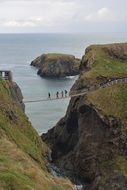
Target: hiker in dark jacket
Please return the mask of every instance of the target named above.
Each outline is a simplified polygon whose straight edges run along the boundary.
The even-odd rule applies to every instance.
[[[48,98],[51,99],[51,95],[52,94],[48,93]]]
[[[61,95],[62,99],[64,96],[64,92],[62,90]]]
[[[59,98],[59,92],[57,90],[56,97],[57,98]]]
[[[67,97],[67,93],[68,93],[66,89],[65,91],[65,97]]]

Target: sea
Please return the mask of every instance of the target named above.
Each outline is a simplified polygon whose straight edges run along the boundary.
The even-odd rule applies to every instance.
[[[31,66],[30,65],[31,61],[40,55],[46,53],[62,53],[75,55],[77,58],[81,58],[84,54],[86,47],[92,44],[99,44],[121,42],[127,42],[127,33],[77,33],[79,34],[71,33],[51,33],[40,34],[0,34],[0,70],[4,69],[11,70],[13,74],[13,80],[18,84],[21,89],[23,94],[24,100],[32,100],[47,99],[49,91],[54,98],[57,91],[67,90],[68,92],[74,83],[78,76],[72,77],[68,77],[60,79],[42,78],[37,75],[37,69]],[[53,101],[26,103],[25,106],[25,112],[33,126],[39,134],[45,133],[55,125],[66,113],[67,107],[69,103],[70,99],[65,99],[61,100],[57,100]]]

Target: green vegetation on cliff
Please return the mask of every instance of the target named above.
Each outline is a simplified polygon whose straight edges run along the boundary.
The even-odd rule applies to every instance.
[[[119,189],[123,190],[125,188],[123,184],[126,183],[127,171],[127,161],[126,157],[124,153],[126,147],[127,113],[127,83],[123,84],[116,84],[112,86],[108,86],[89,93],[87,95],[84,100],[86,103],[86,97],[89,104],[93,106],[98,112],[101,116],[107,118],[107,120],[110,120],[110,116],[112,118],[120,119],[123,125],[124,126],[118,126],[119,131],[117,138],[110,140],[109,145],[105,148],[109,148],[113,143],[117,147],[123,143],[123,147],[117,152],[114,151],[112,158],[109,160],[104,160],[106,161],[101,160],[99,167],[99,169],[103,174],[98,181],[98,186],[103,186],[105,190],[108,185],[114,189]],[[89,47],[84,58],[84,64],[90,68],[87,72],[82,73],[81,79],[79,80],[85,84],[89,84],[94,85],[99,82],[103,83],[104,77],[108,78],[127,77],[127,44],[113,44],[111,45],[95,45]],[[117,134],[116,126],[108,131],[112,130],[116,131],[111,134],[112,137]],[[101,76],[103,81],[99,81],[97,78]],[[119,142],[116,141],[120,138]],[[116,178],[118,180],[115,182]]]
[[[100,45],[94,45],[90,46],[87,48],[85,56],[83,57],[82,64],[85,68],[90,68],[90,70],[82,74],[81,79],[83,80],[84,76],[88,81],[95,82],[96,81],[96,77],[101,76],[109,78],[116,77],[122,77],[127,76],[127,43],[122,43],[124,44],[118,44]]]
[[[127,84],[116,84],[118,85],[109,86],[111,87],[102,88],[98,90],[91,92],[89,92],[87,96],[89,101],[94,105],[97,109],[102,111],[104,115],[110,115],[120,119],[127,125]]]
[[[94,91],[88,91],[88,93],[78,97],[72,97],[67,111],[65,117],[61,119],[53,129],[49,130],[47,134],[42,135],[42,139],[50,145],[52,150],[52,157],[54,162],[60,167],[66,169],[75,173],[89,184],[83,189],[92,190],[98,189],[107,190],[127,190],[127,115],[127,83],[120,84],[114,84],[111,86],[102,85],[117,78],[127,77],[127,43],[125,44],[99,45],[90,46],[86,49],[86,53],[83,57],[81,63],[81,75],[72,88],[72,91],[88,89],[97,89]],[[105,87],[103,88],[98,88],[99,87]]]
[[[47,147],[41,140],[37,133],[32,127],[30,123],[25,115],[19,107],[14,102],[10,95],[10,88],[13,88],[13,83],[2,81],[0,81],[0,189],[3,190],[44,190],[62,190],[66,189],[68,190],[72,190],[73,188],[70,182],[66,180],[59,178],[55,178],[49,174],[46,167],[46,163],[45,156],[47,151]]]

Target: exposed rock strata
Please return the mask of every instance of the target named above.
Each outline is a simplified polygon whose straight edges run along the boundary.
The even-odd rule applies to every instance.
[[[35,61],[32,61],[31,65],[39,68],[38,73],[40,76],[45,77],[57,77],[74,76],[79,74],[79,72],[80,60],[75,58],[75,57],[71,55],[61,54],[44,54],[42,55],[34,60]]]
[[[127,166],[127,159],[126,161],[127,153],[127,128],[125,124],[121,119],[116,117],[112,114],[113,115],[104,114],[104,112],[96,107],[88,98],[86,94],[85,96],[72,98],[71,100],[65,117],[60,120],[55,127],[48,131],[48,133],[42,135],[42,139],[51,147],[52,153],[52,160],[56,165],[70,173],[75,174],[80,177],[83,181],[87,183],[86,187],[83,188],[86,190],[126,190],[127,184],[126,170]],[[75,84],[72,90],[76,89],[80,89],[84,88],[84,86],[88,87],[96,84],[95,81],[96,79],[99,83],[104,82],[112,77],[117,77],[116,73],[112,74],[112,76],[101,76],[101,72],[94,80],[84,76],[84,71],[88,72],[94,63],[96,63],[97,57],[94,50],[93,52],[90,46],[86,51],[86,55],[83,57],[81,66],[82,72],[78,80]],[[108,47],[108,56],[110,51],[113,57],[113,55],[119,59],[124,59],[125,61],[127,46],[126,48],[126,44],[115,44],[106,46],[106,52]],[[124,51],[121,50],[120,53],[116,53],[118,48],[123,49],[124,45],[125,47]],[[111,105],[110,99],[107,96],[107,104]],[[89,51],[91,53],[88,55]],[[105,48],[103,45],[102,48]],[[83,79],[82,74],[84,77]]]
[[[96,179],[96,177],[103,174],[103,170],[100,166],[109,161],[109,166],[105,169],[110,170],[110,161],[114,160],[117,154],[125,155],[127,146],[126,139],[127,141],[127,132],[122,123],[119,119],[112,117],[107,117],[102,115],[89,103],[85,103],[83,98],[73,98],[70,103],[66,116],[57,124],[55,128],[51,129],[47,134],[42,136],[43,140],[47,142],[50,146],[52,150],[52,157],[53,161],[61,168],[73,173],[76,173],[87,182],[91,182]]]
[[[12,97],[19,107],[24,111],[25,111],[25,104],[23,102],[23,96],[21,90],[18,85],[14,82],[12,82],[10,86],[10,92]]]
[[[110,56],[113,58],[117,59],[126,60],[127,60],[127,43],[123,43],[125,44],[115,44],[108,46],[104,48],[105,50],[109,55]]]

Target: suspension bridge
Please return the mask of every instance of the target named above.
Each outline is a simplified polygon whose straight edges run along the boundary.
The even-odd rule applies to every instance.
[[[43,99],[39,98],[41,99],[31,100],[25,100],[22,102],[26,103],[30,103],[43,102],[50,101],[61,100],[70,98],[75,97],[82,96],[88,93],[89,92],[97,90],[101,88],[103,88],[117,84],[127,83],[127,77],[123,77],[121,78],[109,79],[108,81],[97,85],[96,86],[92,86],[88,88],[87,87],[83,89],[75,91],[71,91],[71,92],[68,96],[60,97],[47,98]],[[7,80],[12,81],[12,72],[8,70],[0,70],[0,80]]]
[[[62,100],[74,97],[82,96],[88,93],[89,92],[97,90],[101,88],[105,88],[109,86],[111,86],[117,84],[122,84],[127,83],[127,77],[122,77],[124,78],[110,79],[108,82],[104,83],[94,86],[90,86],[92,87],[82,89],[77,91],[71,91],[71,93],[67,96],[57,98],[57,97],[43,99],[29,100],[25,100],[22,102],[26,103],[30,103],[43,102],[49,101]]]

